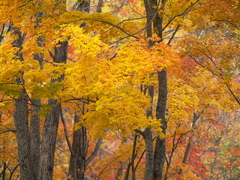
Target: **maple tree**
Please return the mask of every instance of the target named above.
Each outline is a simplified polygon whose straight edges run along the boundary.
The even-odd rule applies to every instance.
[[[217,0],[213,1],[197,0],[186,1],[170,0],[121,0],[114,2],[102,1],[50,0],[46,1],[38,0],[2,0],[0,15],[0,71],[0,88],[1,98],[0,102],[1,170],[0,176],[4,179],[71,179],[143,179],[147,180],[174,179],[236,179],[240,174],[239,153],[239,142],[237,141],[239,124],[239,33],[239,3],[235,0]]]

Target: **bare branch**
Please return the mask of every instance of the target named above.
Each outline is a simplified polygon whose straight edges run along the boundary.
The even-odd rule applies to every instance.
[[[140,156],[138,161],[135,167],[136,170],[138,166],[139,165],[142,158],[146,151],[146,149],[142,152],[141,156]]]
[[[135,129],[134,131],[140,134],[144,137],[145,137],[145,136],[144,132],[138,129]]]
[[[195,58],[190,55],[189,57],[191,57],[197,64],[211,72],[212,74],[218,77],[219,77],[223,78],[222,74],[219,75],[212,71],[211,69],[207,68],[202,64],[198,62]],[[240,104],[240,100],[231,89],[227,83],[224,83],[230,93],[234,98],[238,104],[239,106]],[[221,70],[221,69],[216,66],[217,69]]]
[[[122,156],[126,154],[125,152],[123,155],[120,155],[116,157],[111,161],[103,168],[99,174],[95,179],[99,179],[99,178],[101,175],[105,170],[106,169],[108,169],[106,168],[116,160]]]
[[[189,55],[189,57],[191,57],[197,64],[206,69],[216,76],[219,77],[219,75],[214,72],[210,69],[207,68],[202,64],[197,61],[196,58],[192,57],[194,56]]]
[[[8,129],[10,130],[7,130],[0,132],[0,134],[7,133],[7,132],[11,132],[16,133],[16,130]]]
[[[64,128],[64,132],[67,143],[68,146],[72,157],[73,155],[74,157],[74,153],[70,142],[68,133],[66,125],[65,118],[63,116],[62,106],[60,104],[60,108],[61,118]]]
[[[229,21],[225,20],[212,20],[215,21],[222,21],[227,23],[231,25],[238,30],[240,30],[240,28],[236,25]]]
[[[130,34],[127,32],[121,27],[117,25],[115,25],[109,22],[101,20],[94,19],[88,18],[84,18],[79,20],[84,20],[95,21],[107,24],[112,26],[120,30],[127,35],[129,36],[127,37],[132,37],[136,39],[140,39],[138,37],[134,36],[135,32],[134,34]]]
[[[87,166],[96,156],[99,150],[103,140],[102,138],[99,138],[96,144],[94,151],[91,155],[85,162],[85,166]]]
[[[234,98],[237,102],[240,106],[240,100],[234,93],[229,86],[229,85],[226,84],[226,86],[229,91]]]
[[[170,45],[171,42],[175,36],[180,27],[180,26],[179,24],[173,33],[167,44],[168,45]]]
[[[86,104],[89,104],[91,102],[95,103],[97,101],[93,100],[92,100],[84,98],[77,98],[73,96],[72,97],[71,95],[72,99],[65,100],[64,102],[67,102],[76,100]]]
[[[169,20],[167,24],[163,27],[162,31],[164,31],[173,20],[178,17],[186,15],[189,10],[199,2],[199,0],[198,0],[196,1],[192,4],[192,5],[188,7],[180,14],[176,15]]]
[[[10,172],[10,175],[9,180],[13,179],[12,178],[13,173],[14,173],[20,164],[17,164],[13,169],[12,171],[8,168]]]

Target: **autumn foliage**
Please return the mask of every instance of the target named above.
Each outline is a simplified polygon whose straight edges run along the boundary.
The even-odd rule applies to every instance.
[[[39,180],[64,179],[98,179],[191,180],[211,179],[216,180],[237,180],[240,176],[240,126],[239,25],[239,11],[240,5],[237,0],[164,0],[160,1],[156,0],[81,1],[71,0],[0,0],[0,156],[0,177],[4,179]]]

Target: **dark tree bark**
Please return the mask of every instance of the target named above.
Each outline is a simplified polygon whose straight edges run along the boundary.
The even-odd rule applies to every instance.
[[[44,125],[42,134],[42,138],[41,147],[40,146],[40,122],[39,113],[41,105],[40,100],[36,99],[31,100],[25,90],[24,85],[23,72],[19,72],[18,79],[17,77],[16,82],[20,88],[19,96],[16,100],[15,107],[14,120],[14,124],[16,129],[16,133],[18,144],[18,154],[20,166],[20,180],[51,180],[53,173],[54,157],[57,133],[59,117],[60,117],[61,111],[59,102],[55,99],[49,99],[49,104],[51,108],[50,112],[47,114]],[[21,51],[25,35],[20,32],[19,29],[12,27],[13,34],[17,38],[13,41],[12,45],[17,48],[14,59],[20,61],[24,61]],[[55,47],[54,51],[53,60],[56,63],[66,63],[67,57],[67,50],[68,42],[59,42],[59,44]],[[34,59],[39,61],[40,66],[42,66],[43,60],[43,54],[34,54]],[[52,83],[63,81],[64,75],[56,79],[52,79]],[[37,44],[42,47],[42,39],[39,36]],[[40,17],[43,13],[37,13],[36,17]],[[37,21],[36,27],[38,27],[40,21]],[[27,104],[31,104],[31,111],[29,111],[29,105]]]
[[[2,178],[2,180],[5,180],[5,177],[7,168],[7,164],[4,162],[1,163],[4,165],[1,166],[2,170],[0,174],[0,178]],[[3,167],[2,168],[2,166],[3,166]]]
[[[70,162],[69,173],[74,180],[82,180],[84,179],[85,167],[86,156],[87,148],[87,141],[86,128],[82,127],[77,130],[74,130],[73,135],[73,140],[72,149],[73,153],[70,158]],[[74,124],[80,122],[80,118],[76,113],[74,119]]]
[[[36,180],[38,177],[40,157],[40,119],[38,114],[40,110],[40,100],[32,100],[31,101],[24,88],[24,80],[22,77],[24,72],[19,72],[19,76],[17,80],[17,84],[22,87],[20,96],[16,100],[15,106],[14,123],[15,125],[18,143],[18,153],[20,165],[20,179],[31,179]],[[14,54],[16,55],[15,59],[22,61],[24,61],[21,51],[23,42],[24,41],[24,37],[19,30],[13,27],[13,35],[17,35],[17,39],[13,42],[13,46],[18,48],[18,51]],[[43,54],[34,54],[34,59],[38,60],[41,67],[43,60]],[[39,42],[38,43],[39,46],[42,46],[41,39],[42,38],[38,38]],[[28,103],[31,104],[31,111],[29,111]],[[35,17],[39,17],[43,14],[39,13]],[[37,21],[36,28],[38,25],[39,21]],[[28,117],[29,118],[30,116],[30,126]]]
[[[49,102],[51,108],[51,112],[47,115],[44,125],[42,136],[40,159],[40,164],[39,179],[42,180],[51,180],[52,178],[54,161],[54,157],[56,141],[58,127],[60,114],[60,104],[56,101],[58,100],[50,99]]]
[[[161,180],[162,178],[163,168],[165,160],[166,154],[166,143],[165,139],[161,139],[158,137],[156,137],[156,141],[155,148],[154,152],[147,148],[153,148],[153,141],[150,135],[151,131],[149,130],[145,131],[146,153],[146,166],[145,179],[153,180]],[[157,1],[159,0],[144,0],[145,7],[147,18],[147,37],[152,37],[153,29],[157,34],[161,42],[163,38],[162,36],[163,26],[163,17],[158,14],[158,10],[163,10],[167,0]],[[165,116],[166,112],[167,96],[167,74],[166,70],[158,71],[158,96],[156,112],[156,118],[160,120],[162,125],[162,131],[165,136],[166,133],[166,120]],[[149,45],[152,46],[154,45],[154,42],[150,40]],[[153,95],[150,94],[150,98],[151,96],[153,99]],[[149,153],[153,153],[152,157]],[[150,162],[152,158],[154,161]],[[150,115],[148,112],[148,116]],[[152,170],[149,169],[152,168]]]
[[[74,128],[73,137],[73,141],[71,149],[72,151],[70,159],[69,173],[70,177],[74,179],[75,180],[84,180],[85,172],[87,166],[94,158],[97,154],[99,150],[102,143],[102,138],[99,139],[96,143],[96,145],[93,153],[87,158],[88,145],[87,138],[87,129],[83,126],[76,130]],[[80,116],[76,114],[75,113],[74,122],[75,123],[79,123],[80,121]]]
[[[98,1],[97,10],[95,10],[99,13],[103,12],[102,11],[102,7],[104,2],[102,1],[104,0],[100,0]]]
[[[146,128],[144,132],[144,138],[146,146],[146,164],[145,169],[144,180],[152,180],[153,178],[153,160],[154,162],[153,155],[153,145],[152,130],[151,132],[150,128]]]
[[[191,149],[193,136],[192,134],[189,138],[187,146],[184,154],[183,163],[186,164],[188,163],[189,154]],[[196,126],[197,122],[200,117],[200,114],[203,112],[198,113],[196,111],[193,115],[192,127],[193,131]]]
[[[40,119],[39,114],[41,106],[41,100],[39,99],[32,99],[31,102],[30,130],[30,158],[31,168],[33,179],[38,179],[39,168],[40,164]],[[42,68],[44,56],[42,53],[38,53],[34,54],[34,59],[38,61],[41,68]],[[36,18],[37,17],[35,28],[41,27],[39,24],[41,21],[40,17],[44,14],[40,12],[36,14]],[[40,36],[39,38],[38,36],[37,41],[39,47],[43,47],[43,40]]]
[[[18,154],[20,166],[20,179],[23,180],[30,180],[32,175],[30,170],[29,151],[30,147],[29,146],[29,141],[28,122],[28,114],[27,97],[25,91],[23,90],[20,95],[18,99],[16,100],[15,107],[16,109],[14,115],[14,122],[16,130],[16,134],[18,143]]]
[[[154,162],[153,155],[153,141],[152,132],[149,127],[144,130],[143,136],[145,141],[146,147],[146,158],[145,173],[144,178],[145,180],[149,180],[153,179],[153,166]],[[153,108],[152,106],[154,95],[154,87],[152,86],[148,86],[148,94],[151,99],[151,104],[150,109],[147,110],[147,117],[153,117],[153,111],[152,113]]]
[[[165,116],[166,112],[167,96],[167,74],[166,70],[161,70],[163,71],[158,72],[158,84],[159,88],[158,93],[158,99],[156,111],[156,118],[160,120],[161,120],[162,127],[162,131],[165,136],[166,132],[167,124]],[[154,156],[154,179],[157,180],[161,180],[162,178],[163,168],[165,160],[166,154],[166,142],[165,138],[161,139],[160,140],[159,135],[156,139],[156,142]]]
[[[32,174],[32,178],[37,180],[38,176],[40,159],[40,119],[39,115],[40,107],[40,100],[33,100],[31,101],[33,104],[31,108],[31,113],[32,113],[30,121],[30,161]]]
[[[57,133],[59,123],[59,119],[61,114],[61,107],[59,102],[55,99],[50,99],[48,103],[50,106],[50,111],[47,115],[45,121],[42,134],[41,150],[40,157],[40,170],[38,176],[39,176],[39,180],[52,180],[54,161],[54,156],[56,143]],[[54,52],[53,58],[55,63],[66,63],[67,57],[67,50],[68,44],[66,41],[62,42],[61,42],[55,47]],[[52,79],[52,83],[62,81],[64,78],[63,74],[62,76],[56,79]]]
[[[45,120],[43,129],[42,134],[41,146],[40,157],[39,169],[38,176],[38,180],[52,180],[54,163],[54,158],[56,143],[58,127],[59,123],[59,119],[61,115],[61,104],[55,99],[49,99],[48,103],[50,106],[50,111],[47,115]],[[55,46],[54,50],[54,54],[51,54],[54,63],[66,63],[67,59],[67,54],[68,42],[66,41],[62,41],[64,42],[60,42]],[[64,78],[64,74],[59,77],[51,80],[52,83],[59,82],[61,82]],[[64,1],[60,3],[67,3]]]
[[[87,12],[88,14],[90,11],[90,1],[82,1],[81,3],[77,2],[76,2],[72,8],[72,10],[83,11]]]
[[[28,126],[28,97],[25,91],[24,86],[24,80],[22,79],[23,73],[24,72],[19,72],[19,76],[16,80],[16,83],[21,87],[20,90],[20,94],[15,103],[14,124],[15,126],[18,145],[18,154],[20,166],[20,179],[23,180],[30,180],[32,176],[32,174],[30,168],[30,161],[29,152],[30,148],[29,141],[30,140]],[[18,29],[13,27],[12,29],[13,31],[13,35],[17,36],[15,40],[13,41],[12,45],[17,48],[17,51],[14,58],[16,60],[22,61],[24,60],[21,52],[22,46],[24,39],[24,35]]]

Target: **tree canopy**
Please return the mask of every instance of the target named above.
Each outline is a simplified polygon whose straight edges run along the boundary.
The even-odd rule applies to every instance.
[[[240,158],[239,125],[240,121],[239,30],[239,15],[240,5],[237,0],[122,0],[115,1],[58,0],[1,0],[0,5],[0,146],[1,155],[0,178],[5,179],[38,180],[65,179],[142,179],[146,180],[205,179],[237,179],[240,175]]]

